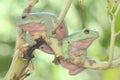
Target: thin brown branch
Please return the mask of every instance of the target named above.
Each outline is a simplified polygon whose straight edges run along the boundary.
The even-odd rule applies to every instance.
[[[120,35],[120,31],[116,33],[115,36],[116,36]]]
[[[58,39],[54,38],[50,38],[51,43],[50,46],[53,50],[54,52],[56,57],[58,57],[62,56],[62,50],[60,46],[58,46],[59,42]]]
[[[120,12],[120,1],[118,5],[118,6],[114,14],[116,17],[117,17]]]
[[[26,42],[25,39],[26,35],[24,35],[24,31],[20,28],[18,26],[18,32],[17,39],[16,44],[17,42],[16,47],[16,49],[12,62],[8,72],[5,77],[5,80],[20,80],[26,77],[27,73],[26,71],[25,71],[28,66],[30,61],[33,57],[32,54],[35,49],[39,48],[39,46],[43,44],[44,43],[45,43],[43,39],[41,38],[40,38],[34,41],[36,41],[36,44],[35,44],[31,46],[28,46],[30,45],[24,42]]]
[[[89,69],[101,70],[106,69],[108,68],[108,66],[109,63],[107,62],[98,62],[92,64],[92,66],[88,60],[86,60],[83,66]],[[113,60],[111,66],[109,68],[112,68],[120,67],[120,59],[116,60]]]
[[[27,59],[21,58],[20,55],[22,53],[19,48],[25,43],[25,33],[22,29],[18,28],[16,29],[18,30],[17,33],[16,46],[14,56],[10,67],[4,79],[7,80],[14,80],[20,78],[18,77],[22,75],[22,72],[23,74],[25,70],[29,63],[29,60]]]
[[[53,32],[54,34],[56,30],[60,24],[61,24],[67,13],[67,12],[69,9],[73,0],[66,0],[65,4],[58,17],[58,21],[57,22],[54,26],[53,29],[54,27]]]
[[[24,10],[22,14],[22,18],[25,18],[27,15],[27,13],[28,15],[35,4],[40,0],[28,0],[28,1]]]
[[[111,35],[110,44],[109,55],[108,66],[109,68],[112,64],[113,57],[114,51],[115,39],[116,39],[115,34],[115,25],[118,14],[120,10],[120,3],[117,7],[116,11],[115,12],[114,14],[113,12],[113,16],[111,22]]]

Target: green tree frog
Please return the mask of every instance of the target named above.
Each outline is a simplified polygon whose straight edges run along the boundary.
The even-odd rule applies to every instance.
[[[46,27],[47,34],[48,36],[52,36],[52,32],[53,30],[52,29],[54,28],[52,28],[55,23],[57,22],[57,18],[56,17],[53,13],[45,12],[39,12],[35,13],[31,13],[26,16],[28,17],[26,17],[22,19],[23,18],[19,19],[19,24],[23,24],[34,23],[44,24],[47,28]]]
[[[65,37],[66,35],[67,37],[67,30],[65,25],[64,22],[60,25],[56,31],[56,32],[54,35],[52,32],[54,28],[53,27],[56,22],[57,22],[57,18],[55,14],[48,12],[38,12],[36,13],[32,13],[28,14],[25,18],[18,18],[18,25],[25,30],[29,32],[33,39],[33,40],[37,39],[41,37],[45,39],[44,40],[48,43],[50,42],[49,39],[49,37],[57,37],[57,39],[61,39]]]
[[[87,55],[86,51],[87,49],[90,45],[98,36],[98,32],[91,30],[85,29],[83,30],[82,30],[78,32],[76,32],[67,37],[62,40],[62,47],[63,55],[64,59],[74,64],[78,64],[82,62],[86,59],[86,53]]]

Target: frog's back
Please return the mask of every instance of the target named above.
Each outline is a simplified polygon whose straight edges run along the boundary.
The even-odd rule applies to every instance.
[[[21,24],[34,23],[32,22],[38,23],[44,21],[51,20],[55,21],[57,18],[55,14],[48,12],[38,12],[36,13],[32,13],[28,14],[26,18],[22,19],[23,18],[19,18],[19,23]]]
[[[34,18],[35,16],[35,19],[47,18],[50,19],[51,18],[56,19],[57,18],[55,14],[48,12],[38,12],[36,13],[30,13],[27,18]]]

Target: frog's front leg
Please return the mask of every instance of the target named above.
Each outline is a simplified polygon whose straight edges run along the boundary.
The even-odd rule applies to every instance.
[[[52,33],[52,29],[54,25],[53,19],[49,19],[51,20],[47,19],[45,20],[47,23],[44,22],[46,29],[45,33],[46,32],[42,37],[43,37],[43,38],[47,43],[48,44],[50,45],[51,44],[50,37],[55,38],[55,34]]]
[[[80,63],[82,66],[87,58],[87,51],[85,51],[80,57],[81,61]]]

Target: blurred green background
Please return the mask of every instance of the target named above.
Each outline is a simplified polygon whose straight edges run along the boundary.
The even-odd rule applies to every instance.
[[[87,52],[88,52],[88,55],[97,61],[106,61],[108,60],[108,56],[110,37],[110,24],[108,18],[107,7],[106,9],[107,4],[106,0],[83,0],[83,4],[81,6],[79,0],[74,0],[71,7],[68,12],[65,18],[65,21],[69,31],[69,35],[70,34],[73,32],[80,30],[84,28],[87,28],[98,31],[99,33],[99,37],[89,48]],[[37,50],[35,52],[35,57],[32,61],[35,67],[35,69],[31,75],[24,80],[120,80],[120,68],[103,70],[95,70],[87,69],[77,75],[73,76],[71,76],[68,74],[68,70],[65,69],[59,65],[59,66],[52,63],[51,61],[52,61],[54,57],[51,55],[46,54],[41,51]],[[20,16],[25,6],[26,2],[25,0],[0,0],[0,80],[4,80],[3,79],[6,73],[9,68],[12,58],[14,50],[15,45],[16,33],[16,22],[15,18],[18,16]],[[32,12],[39,12],[43,11],[52,12],[58,15],[60,11],[63,6],[65,1],[63,0],[40,0],[37,4],[32,10]],[[115,52],[114,59],[116,59],[120,57],[120,37],[119,35],[116,41]],[[119,31],[120,29],[120,13],[116,22],[116,31]]]

